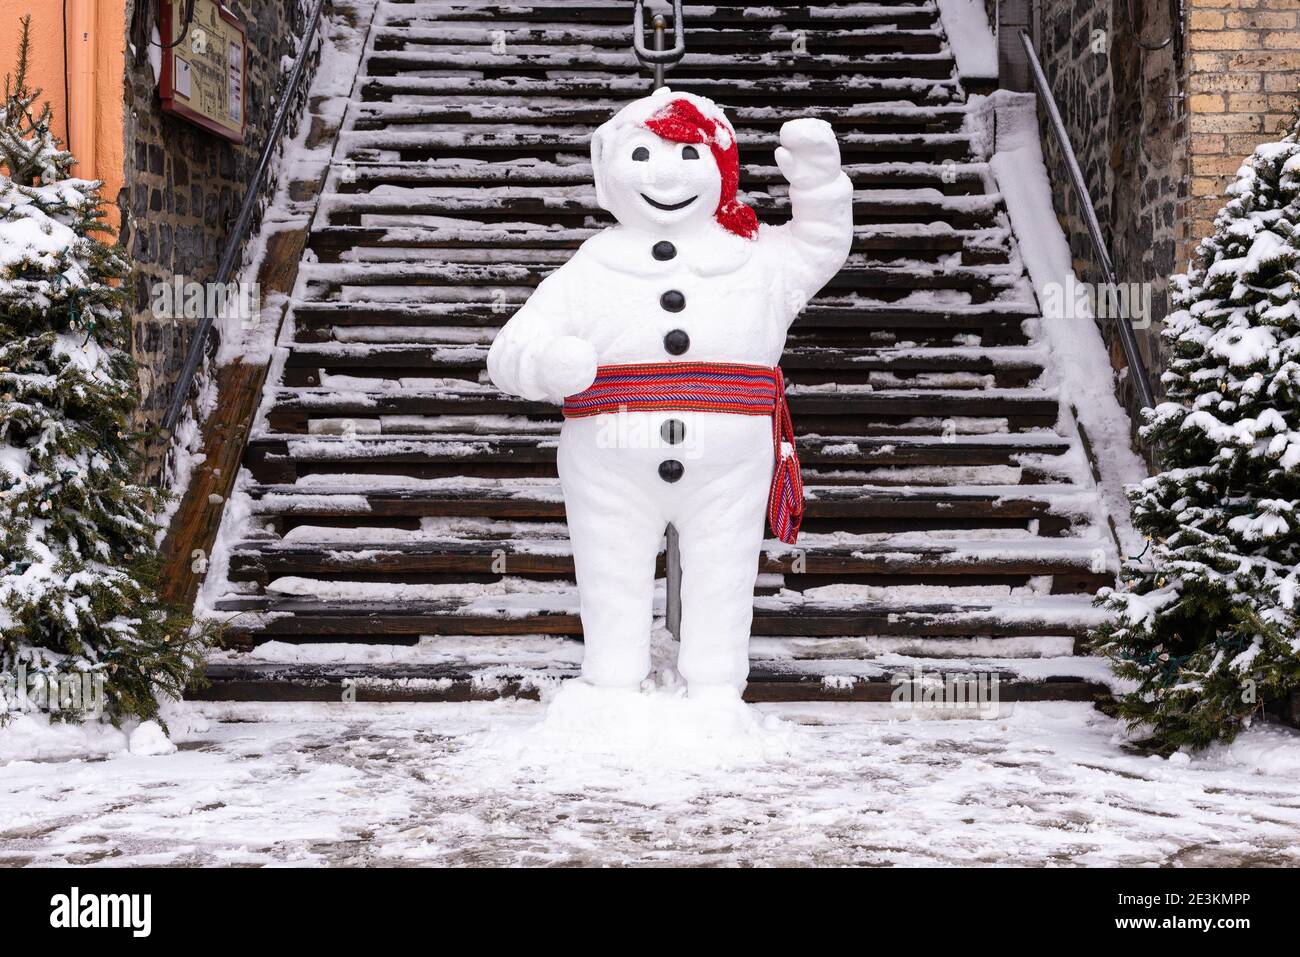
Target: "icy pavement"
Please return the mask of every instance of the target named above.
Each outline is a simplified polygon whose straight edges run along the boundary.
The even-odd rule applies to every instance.
[[[1275,727],[1252,729],[1230,748],[1167,760],[1127,753],[1115,723],[1083,704],[1021,704],[994,719],[902,719],[887,705],[766,705],[734,749],[673,749],[674,734],[657,734],[661,714],[647,712],[653,740],[626,735],[604,754],[579,735],[557,734],[538,703],[505,701],[456,705],[185,704],[170,719],[179,751],[148,757],[117,751],[96,759],[14,761],[0,768],[0,864],[385,864],[523,865],[692,864],[802,865],[1043,864],[1297,865],[1300,852],[1300,734]]]

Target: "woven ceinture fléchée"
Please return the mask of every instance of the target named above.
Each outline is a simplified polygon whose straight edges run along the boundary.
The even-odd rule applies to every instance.
[[[611,413],[643,411],[682,411],[771,416],[773,426],[773,445],[776,461],[768,501],[768,521],[774,536],[784,543],[795,544],[803,515],[803,485],[780,367],[722,362],[669,362],[601,365],[591,387],[564,400],[563,411],[566,418],[579,418]]]

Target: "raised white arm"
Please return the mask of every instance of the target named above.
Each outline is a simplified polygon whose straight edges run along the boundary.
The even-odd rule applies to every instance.
[[[572,323],[564,288],[567,278],[563,266],[540,284],[533,294],[497,334],[489,351],[487,365],[490,379],[501,391],[531,400],[547,399],[558,402],[589,387],[595,378],[597,359],[595,349],[586,341],[569,334]]]
[[[840,150],[833,130],[828,122],[812,118],[801,118],[784,123],[780,133],[781,146],[774,152],[777,164],[788,181],[791,210],[791,222],[772,230],[773,238],[782,243],[781,260],[787,294],[799,302],[795,312],[837,273],[847,259],[853,240],[853,190],[851,182],[840,166]]]

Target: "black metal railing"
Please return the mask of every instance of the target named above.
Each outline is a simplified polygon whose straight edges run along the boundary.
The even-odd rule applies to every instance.
[[[673,21],[674,43],[673,48],[665,49],[667,23],[663,14],[656,14],[652,22],[654,50],[645,47],[644,1],[636,0],[633,24],[633,52],[642,64],[654,66],[654,90],[664,87],[665,66],[679,62],[685,54],[685,33],[682,0],[673,0]],[[666,572],[666,627],[675,638],[680,638],[681,605],[681,565],[678,532],[671,523],[666,530],[665,568]]]
[[[1109,294],[1118,289],[1115,272],[1087,186],[1041,64],[1028,33],[1022,29],[1019,35],[1027,56],[1031,75],[1040,101],[1047,112],[1050,127],[1064,158],[1069,177],[1078,200],[1091,242]],[[1113,320],[1138,400],[1142,407],[1153,407],[1155,402],[1147,368],[1139,350],[1136,335],[1128,316],[1115,314],[1119,311],[1109,308],[1107,312]]]
[[[665,50],[666,30],[667,25],[663,14],[656,14],[652,22],[654,34],[654,49],[648,49],[645,45],[644,0],[636,0],[633,27],[633,51],[642,64],[654,66],[654,89],[664,87],[664,76],[666,67],[681,60],[685,52],[684,20],[681,0],[673,0],[673,22],[674,46]]]
[[[213,282],[226,285],[239,262],[240,254],[258,204],[262,187],[305,73],[307,63],[325,0],[316,0],[301,38],[298,54],[280,97],[279,103],[255,172],[247,187],[238,216],[228,235]],[[190,397],[197,371],[205,353],[215,317],[205,310],[193,335],[182,371],[174,387],[162,424],[164,432],[173,429]]]

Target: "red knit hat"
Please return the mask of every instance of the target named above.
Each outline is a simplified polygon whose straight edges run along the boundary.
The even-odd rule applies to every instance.
[[[738,150],[734,132],[721,116],[715,119],[707,117],[691,102],[683,98],[674,98],[645,121],[645,126],[657,135],[671,142],[708,144],[721,175],[721,194],[714,218],[727,231],[747,239],[754,239],[758,231],[758,222],[753,210],[737,200],[738,178]]]

